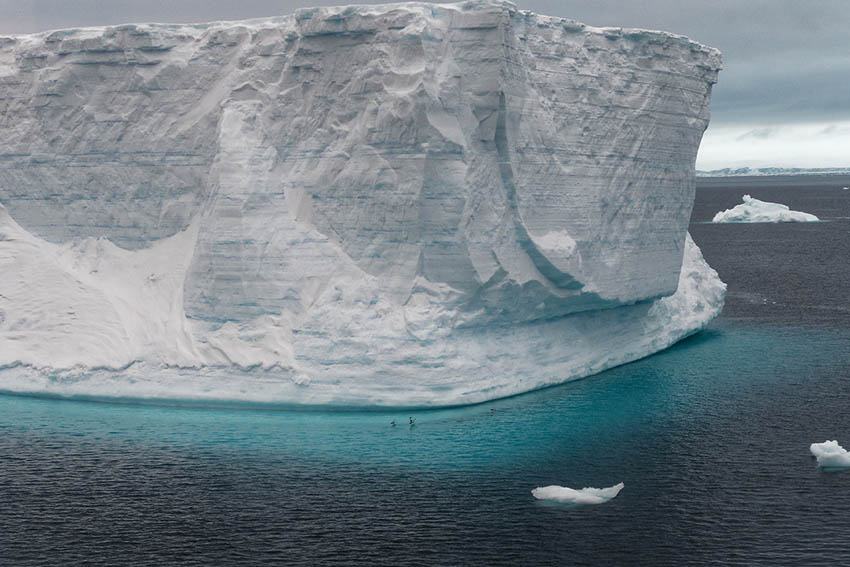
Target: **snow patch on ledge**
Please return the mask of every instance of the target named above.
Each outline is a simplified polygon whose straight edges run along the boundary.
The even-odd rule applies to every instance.
[[[749,195],[743,195],[743,203],[731,209],[719,212],[713,217],[712,222],[717,223],[769,223],[792,222],[813,222],[820,221],[818,217],[808,213],[790,210],[787,205],[763,201],[754,198]]]

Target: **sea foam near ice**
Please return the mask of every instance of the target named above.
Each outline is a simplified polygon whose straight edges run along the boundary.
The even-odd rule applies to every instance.
[[[621,482],[613,486],[600,489],[601,488],[586,487],[579,490],[556,485],[535,488],[531,492],[536,499],[576,505],[582,505],[601,504],[607,502],[616,497],[624,487],[624,483]]]
[[[732,208],[719,212],[713,217],[712,222],[717,223],[769,223],[792,222],[813,222],[820,221],[818,217],[812,214],[791,210],[787,205],[763,201],[754,198],[749,195],[743,195],[743,203]]]

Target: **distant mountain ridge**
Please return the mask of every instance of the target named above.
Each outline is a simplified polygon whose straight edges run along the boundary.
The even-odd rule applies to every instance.
[[[696,170],[697,177],[720,177],[743,176],[765,176],[788,175],[831,175],[850,174],[850,167],[820,168],[789,168],[771,167],[757,168],[744,167],[740,168],[726,168],[707,171],[703,170]]]

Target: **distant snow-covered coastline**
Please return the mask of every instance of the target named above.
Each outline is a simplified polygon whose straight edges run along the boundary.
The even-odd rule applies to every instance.
[[[801,175],[850,175],[850,167],[822,168],[787,168],[771,167],[757,168],[744,167],[740,168],[726,168],[706,171],[704,170],[696,170],[697,177],[723,177],[766,176]]]
[[[713,217],[712,222],[717,223],[769,223],[792,222],[815,222],[820,220],[817,216],[803,212],[791,210],[787,205],[762,201],[754,198],[749,195],[743,195],[743,203],[732,208],[719,212]]]

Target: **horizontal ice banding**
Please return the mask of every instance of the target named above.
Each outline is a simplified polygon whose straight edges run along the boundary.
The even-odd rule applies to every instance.
[[[105,241],[87,240],[67,245],[51,244],[28,234],[0,208],[0,271],[16,276],[0,278],[0,311],[6,314],[0,328],[0,390],[64,396],[171,399],[364,406],[448,406],[482,402],[580,378],[652,354],[705,327],[721,310],[726,288],[688,236],[677,293],[663,299],[518,325],[451,329],[447,322],[457,316],[444,306],[446,290],[438,287],[416,293],[423,303],[395,310],[366,277],[354,278],[319,295],[321,307],[308,317],[263,315],[245,322],[224,321],[215,323],[187,319],[182,312],[180,279],[196,233],[190,229],[145,250],[124,251]]]
[[[721,64],[718,51],[665,32],[599,28],[519,10],[509,2],[478,1],[435,5],[421,3],[308,9],[287,17],[193,25],[140,24],[51,32],[0,39],[0,203],[0,336],[0,389],[62,395],[197,399],[344,405],[452,405],[479,402],[579,378],[656,352],[705,327],[722,309],[725,287],[686,233],[695,190],[694,159],[709,117],[709,96]]]

